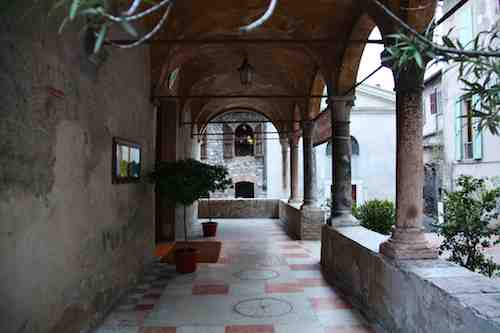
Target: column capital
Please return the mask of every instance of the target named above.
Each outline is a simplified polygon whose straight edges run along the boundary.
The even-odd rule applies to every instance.
[[[314,120],[306,120],[302,122],[303,137],[312,137],[315,123],[314,124]]]
[[[288,142],[290,146],[294,148],[297,147],[298,149],[298,144],[300,139],[300,135],[296,133],[291,133],[288,137]]]
[[[289,139],[288,134],[284,133],[280,133],[279,138],[280,143],[282,147],[283,148],[289,148]]]
[[[328,105],[332,105],[335,103],[340,103],[344,102],[345,104],[345,106],[354,106],[354,103],[356,98],[354,95],[336,96],[335,95],[327,97],[327,103]]]
[[[383,66],[388,68],[392,70],[395,84],[394,90],[397,92],[409,93],[413,92],[418,93],[424,90],[424,83],[425,65],[423,69],[414,62],[404,66],[403,68],[399,68],[395,69],[394,65],[394,61],[391,54],[385,49],[381,54],[381,62]]]

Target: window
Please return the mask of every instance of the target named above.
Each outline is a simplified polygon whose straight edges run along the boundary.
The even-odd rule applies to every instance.
[[[437,90],[433,90],[435,91],[430,94],[430,113],[432,114],[436,114],[437,112]]]
[[[255,134],[251,127],[247,124],[241,124],[236,128],[235,133],[235,156],[253,156],[254,154]]]
[[[473,109],[476,104],[474,100],[458,100],[456,104],[455,116],[456,120],[455,129],[456,139],[455,137],[456,160],[469,160],[473,159],[477,160],[482,159],[482,131],[479,130],[477,123],[473,116]]]
[[[463,136],[464,154],[465,159],[473,159],[473,129],[472,106],[472,102],[469,100],[464,102],[465,106],[463,116],[462,125],[464,128],[465,132]]]
[[[431,115],[440,114],[442,114],[442,107],[441,102],[442,104],[441,95],[441,91],[436,88],[429,96],[430,112]]]
[[[139,144],[117,138],[113,138],[113,166],[112,179],[113,183],[121,183],[136,182],[140,179],[141,167],[141,148]]]
[[[332,143],[330,139],[327,144],[326,150],[326,154],[328,157],[332,157]]]
[[[225,124],[223,126],[223,158],[226,159],[231,159],[234,157],[233,136],[233,131],[232,129],[229,125]]]
[[[361,153],[360,152],[359,144],[355,137],[351,136],[351,143],[352,151],[352,155],[357,156]]]
[[[262,124],[258,124],[256,127],[255,132],[255,156],[260,157],[264,156],[263,134],[263,126]]]
[[[200,149],[200,156],[201,160],[205,160],[208,159],[208,147],[207,136],[205,133],[202,138],[202,141]]]
[[[360,149],[359,144],[356,138],[352,136],[351,137],[351,143],[352,155],[354,156],[358,156],[360,153]],[[332,146],[331,141],[328,141],[326,149],[326,155],[329,157],[333,156],[332,155]]]

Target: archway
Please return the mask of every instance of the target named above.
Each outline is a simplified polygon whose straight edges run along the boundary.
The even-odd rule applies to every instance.
[[[242,181],[235,184],[235,197],[238,198],[255,198],[255,187],[254,183],[246,181]]]

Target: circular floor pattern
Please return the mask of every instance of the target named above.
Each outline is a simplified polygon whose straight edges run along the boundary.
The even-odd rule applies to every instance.
[[[272,270],[267,270],[252,269],[248,270],[244,270],[236,273],[233,275],[241,280],[269,280],[278,278],[281,275],[277,272]]]
[[[253,318],[266,318],[283,316],[292,312],[293,308],[292,304],[284,300],[276,298],[255,298],[243,300],[237,303],[233,308],[235,312],[243,316]]]

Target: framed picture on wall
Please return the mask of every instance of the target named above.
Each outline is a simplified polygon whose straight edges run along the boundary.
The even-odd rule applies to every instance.
[[[114,184],[139,182],[141,175],[141,168],[142,152],[140,144],[115,137],[113,140],[113,147],[112,176],[112,180]]]

